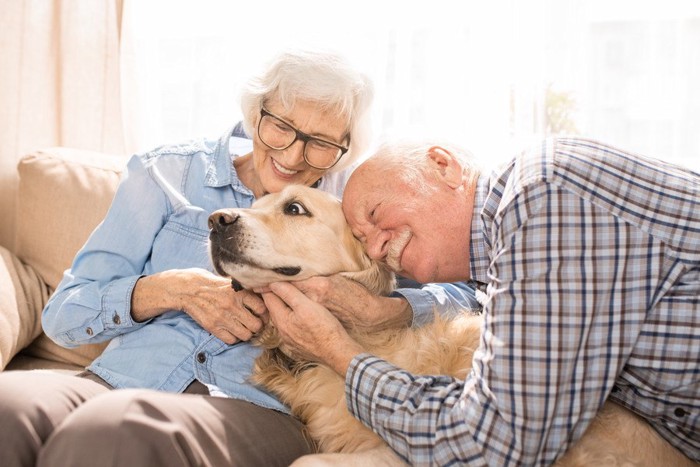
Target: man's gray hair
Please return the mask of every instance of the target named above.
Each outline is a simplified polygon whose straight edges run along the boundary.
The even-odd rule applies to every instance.
[[[432,175],[428,173],[429,165],[427,155],[432,147],[438,146],[455,156],[462,166],[463,172],[470,178],[478,177],[482,169],[472,154],[467,150],[449,142],[430,140],[432,141],[413,141],[385,142],[378,147],[371,158],[374,162],[379,164],[382,170],[386,170],[398,177],[406,184],[421,192],[430,193],[432,189],[427,182],[427,177]]]
[[[342,56],[331,52],[292,50],[282,53],[272,60],[264,70],[249,80],[242,90],[241,101],[244,128],[247,134],[252,136],[255,130],[254,125],[263,104],[270,99],[278,99],[286,110],[291,110],[297,100],[302,99],[318,103],[322,109],[336,112],[348,121],[349,150],[330,171],[338,172],[354,164],[367,148],[370,140],[370,129],[369,112],[374,93],[372,82],[366,75],[353,68]]]

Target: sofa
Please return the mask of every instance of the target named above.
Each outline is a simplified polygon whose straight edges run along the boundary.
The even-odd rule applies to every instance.
[[[103,349],[106,344],[87,345],[72,349],[61,348],[42,333],[41,312],[51,293],[55,289],[78,250],[105,215],[114,195],[122,170],[126,165],[127,157],[67,148],[50,148],[29,154],[21,158],[17,166],[19,175],[15,248],[13,253],[0,245],[0,368],[6,371],[25,369],[47,369],[65,371],[79,371],[89,364]]]

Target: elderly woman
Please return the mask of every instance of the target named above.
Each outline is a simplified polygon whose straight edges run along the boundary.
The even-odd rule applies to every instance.
[[[278,57],[262,74],[249,81],[242,98],[244,125],[253,142],[227,133],[218,140],[164,146],[130,160],[108,214],[79,253],[43,312],[44,331],[55,341],[67,347],[112,340],[106,349],[79,377],[53,373],[13,372],[0,375],[0,449],[4,466],[28,465],[146,465],[288,465],[293,459],[312,450],[301,425],[276,398],[247,382],[258,350],[246,341],[263,326],[264,302],[250,291],[234,291],[229,281],[211,273],[207,252],[208,214],[222,207],[248,207],[257,198],[291,184],[311,185],[340,194],[347,169],[357,160],[367,140],[366,119],[373,93],[370,81],[336,55],[305,52],[288,52]]]

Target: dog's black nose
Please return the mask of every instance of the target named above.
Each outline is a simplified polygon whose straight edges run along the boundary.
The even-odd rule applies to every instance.
[[[218,210],[211,214],[208,219],[208,225],[210,230],[216,231],[235,223],[238,220],[239,216],[238,214],[229,210]]]

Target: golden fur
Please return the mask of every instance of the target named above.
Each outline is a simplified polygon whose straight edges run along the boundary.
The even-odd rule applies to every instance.
[[[394,285],[392,274],[366,256],[345,222],[338,200],[317,190],[295,186],[257,201],[251,209],[220,210],[211,217],[216,221],[218,215],[237,216],[240,227],[212,239],[212,260],[220,273],[234,277],[246,288],[265,285],[273,280],[294,280],[342,272],[377,294],[386,294]],[[346,406],[344,379],[328,367],[292,359],[279,348],[279,340],[272,326],[268,326],[257,340],[265,349],[256,362],[254,380],[278,396],[305,423],[321,454],[301,457],[294,465],[404,465],[403,461],[390,450],[380,438],[351,415]],[[435,322],[417,329],[403,329],[364,334],[351,329],[349,333],[369,352],[415,374],[449,375],[463,380],[471,368],[473,351],[479,346],[482,318],[467,312],[458,318],[448,321],[436,317]],[[642,419],[616,404],[606,403],[582,438],[557,462],[558,466],[573,466],[696,465],[666,442]],[[288,208],[298,202],[306,213],[293,215]],[[281,267],[287,268],[285,272],[300,270],[291,277],[274,271]]]
[[[300,185],[291,185],[278,193],[262,197],[249,209],[224,209],[217,211],[210,216],[210,254],[214,266],[219,274],[234,278],[245,288],[264,286],[274,281],[297,280],[340,273],[369,286],[374,290],[386,292],[394,286],[393,275],[381,265],[370,260],[363,250],[361,244],[353,235],[343,216],[339,200],[330,194]]]
[[[309,365],[302,362],[291,362],[287,365],[278,365],[273,352],[265,352],[256,362],[254,381],[273,391],[280,399],[291,407],[293,413],[305,423],[312,438],[316,441],[320,452],[350,452],[363,451],[383,446],[383,441],[377,435],[354,418],[346,409],[344,379],[324,365]],[[351,331],[351,335],[370,352],[416,374],[447,374],[463,379],[469,371],[471,356],[478,343],[481,320],[477,315],[465,315],[453,321],[438,320],[433,324],[416,329],[406,329],[370,334],[358,334]]]

